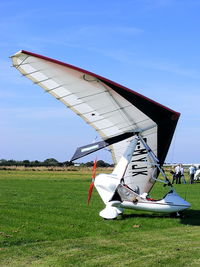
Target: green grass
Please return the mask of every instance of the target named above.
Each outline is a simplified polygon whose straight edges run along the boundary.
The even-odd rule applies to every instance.
[[[175,266],[200,266],[200,200],[199,196],[200,184],[175,185],[177,192],[192,204],[192,208],[185,211],[181,218],[171,218],[167,215],[161,215],[153,213],[139,212],[127,210],[123,216],[111,221],[104,220],[97,214],[105,206],[94,189],[90,207],[87,206],[87,192],[90,181],[91,173],[67,172],[0,171],[0,266],[54,266]],[[158,197],[166,194],[166,189],[158,182],[151,195]]]

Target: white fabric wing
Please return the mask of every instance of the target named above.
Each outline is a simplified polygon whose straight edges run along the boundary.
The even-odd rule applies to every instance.
[[[42,87],[45,91],[49,93],[64,104],[82,118],[97,131],[102,138],[104,140],[110,137],[119,135],[126,132],[133,131],[139,131],[155,127],[157,126],[152,120],[128,101],[117,93],[96,77],[76,69],[72,69],[70,65],[66,65],[64,66],[41,58],[28,55],[22,52],[17,52],[12,58],[14,66],[24,75],[35,83]],[[113,145],[112,149],[112,153],[115,164],[123,153],[125,148],[121,143],[125,144],[128,141],[123,141],[118,144]],[[156,154],[156,143],[151,147]]]
[[[128,143],[132,139],[130,132],[139,132],[148,145],[163,164],[167,152],[180,114],[161,105],[133,91],[97,75],[65,63],[23,50],[12,56],[13,66],[17,69],[25,76],[40,86],[47,92],[60,101],[65,105],[72,110],[96,130],[103,140],[111,139],[120,136],[127,136],[125,140],[120,139],[117,143],[112,142],[110,147],[114,162],[117,163],[127,147]],[[152,173],[154,168],[148,158],[148,153],[139,142],[137,148],[133,155],[132,160],[125,174],[124,180],[132,189],[138,186],[141,194],[144,192],[149,192],[154,182],[152,179]]]

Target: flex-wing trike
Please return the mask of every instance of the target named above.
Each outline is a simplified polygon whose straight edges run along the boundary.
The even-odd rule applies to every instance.
[[[119,215],[123,213],[124,209],[130,209],[147,211],[173,214],[186,209],[190,207],[191,205],[177,194],[175,190],[162,169],[157,158],[153,152],[139,133],[134,135],[133,139],[130,142],[124,154],[121,158],[111,174],[100,174],[96,176],[94,184],[106,207],[98,214],[105,219],[115,219]],[[133,154],[136,148],[138,141],[140,141],[148,152],[146,161],[149,165],[149,168],[152,169],[152,174],[151,178],[154,182],[156,181],[163,182],[165,186],[170,186],[170,190],[163,198],[159,200],[155,200],[148,197],[148,193],[145,192],[141,194],[139,192],[139,188],[135,184],[134,190],[128,186],[124,182],[124,175],[129,164],[131,160]],[[159,171],[164,178],[163,180],[157,178],[156,172]]]
[[[106,206],[99,214],[106,219],[113,219],[123,212],[124,208],[157,212],[174,213],[189,208],[190,204],[181,198],[175,191],[166,176],[161,167],[166,157],[180,115],[181,114],[152,100],[138,93],[108,79],[67,63],[63,62],[27,51],[21,50],[12,56],[12,61],[13,65],[22,75],[41,87],[59,101],[78,115],[98,133],[103,140],[77,149],[72,159],[74,160],[108,146],[112,153],[112,156],[115,167],[111,174],[102,174],[98,175],[93,183]],[[169,185],[170,189],[169,193],[161,200],[153,200],[148,198],[148,195],[156,181],[162,181],[165,185]],[[165,178],[162,180],[158,178],[159,172]]]

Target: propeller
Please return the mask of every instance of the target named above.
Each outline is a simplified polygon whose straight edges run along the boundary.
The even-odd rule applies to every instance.
[[[94,181],[96,176],[96,174],[97,160],[94,160],[94,163],[92,171],[92,181],[89,188],[88,193],[88,205],[89,205],[92,194],[93,189],[94,185]]]

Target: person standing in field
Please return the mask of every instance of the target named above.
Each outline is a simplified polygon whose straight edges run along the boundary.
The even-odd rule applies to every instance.
[[[194,182],[194,177],[196,170],[196,169],[193,164],[192,166],[190,166],[188,170],[189,170],[190,182],[190,184],[193,184]]]
[[[194,177],[194,181],[199,181],[200,179],[200,166],[199,164],[198,168],[195,173]]]
[[[176,175],[174,167],[173,167],[170,172],[172,175],[172,183],[173,185],[175,180],[176,182]]]
[[[181,184],[181,170],[180,165],[177,165],[175,168],[176,180],[176,184]]]
[[[186,181],[184,175],[184,168],[182,164],[180,164],[180,170],[182,183],[186,184]]]

